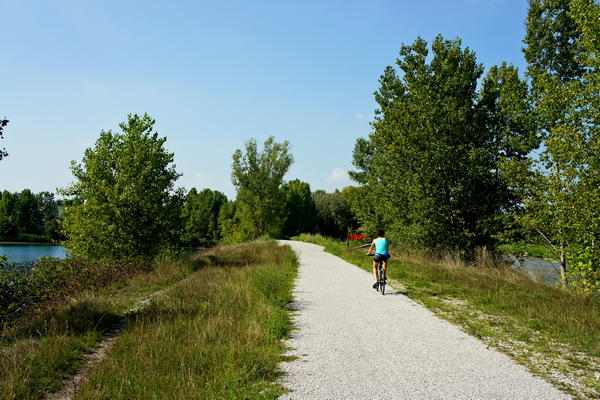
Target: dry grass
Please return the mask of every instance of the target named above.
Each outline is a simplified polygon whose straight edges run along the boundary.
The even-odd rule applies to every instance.
[[[281,248],[274,244],[255,243],[218,249],[193,258],[190,262],[198,271],[155,298],[151,305],[130,322],[107,359],[93,370],[88,381],[76,398],[81,399],[139,399],[158,398],[181,399],[220,399],[275,398],[282,393],[282,388],[273,383],[278,375],[277,365],[281,360],[283,349],[281,340],[290,330],[289,312],[285,306],[291,299],[291,291],[296,269],[296,259],[289,248]]]
[[[149,306],[129,316],[126,327],[105,361],[92,370],[89,380],[78,398],[274,398],[282,389],[273,384],[283,349],[281,339],[290,329],[289,313],[285,306],[291,299],[291,288],[296,269],[296,260],[291,249],[277,246],[274,242],[261,242],[204,251],[181,263],[165,262],[154,271],[105,288],[78,294],[67,303],[61,303],[29,320],[24,320],[5,328],[0,345],[0,399],[40,399],[45,393],[59,390],[65,378],[74,374],[84,361],[84,357],[114,324],[123,320],[123,314],[141,299],[159,290]]]
[[[191,272],[187,267],[164,261],[154,272],[142,275],[136,275],[132,278],[114,285],[93,291],[81,291],[68,299],[45,305],[38,310],[32,310],[25,316],[5,325],[0,335],[0,399],[40,399],[44,393],[59,389],[64,379],[75,373],[82,363],[84,354],[90,352],[103,335],[122,320],[124,312],[149,293],[180,280]]]

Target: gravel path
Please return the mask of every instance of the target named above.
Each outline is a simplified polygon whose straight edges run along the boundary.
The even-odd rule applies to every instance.
[[[292,350],[287,355],[298,356],[297,360],[281,364],[285,374],[283,384],[292,390],[281,399],[539,399],[566,399],[571,398],[539,378],[532,375],[523,367],[447,322],[436,317],[426,309],[390,287],[384,297],[372,289],[372,275],[322,250],[320,246],[294,241],[280,241],[291,246],[299,256],[300,268],[294,292],[295,300],[293,307],[298,311],[295,321],[296,328],[287,344]]]

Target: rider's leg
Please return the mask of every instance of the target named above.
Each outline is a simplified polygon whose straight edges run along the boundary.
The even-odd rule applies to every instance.
[[[376,283],[378,279],[377,274],[377,265],[378,263],[374,261],[373,264],[373,273],[375,281]]]

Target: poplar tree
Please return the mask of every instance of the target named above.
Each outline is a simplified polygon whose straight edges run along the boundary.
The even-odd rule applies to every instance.
[[[591,0],[543,0],[531,1],[528,16],[525,55],[529,64],[528,73],[530,77],[541,135],[545,141],[539,164],[535,171],[530,198],[525,202],[530,226],[538,230],[555,249],[560,261],[563,285],[587,291],[597,291],[600,287],[600,256],[598,252],[598,240],[600,236],[600,132],[600,108],[598,98],[600,90],[600,75],[598,58],[600,54],[600,5]]]
[[[221,236],[218,221],[220,209],[227,202],[227,198],[222,192],[205,189],[199,192],[194,188],[187,193],[182,209],[182,229],[181,240],[185,245],[192,246],[208,246],[217,242]]]
[[[600,74],[600,5],[592,0],[574,0],[570,2],[571,10],[570,14],[577,24],[581,32],[581,38],[578,43],[582,50],[582,54],[577,60],[585,70],[581,84],[577,83],[573,91],[578,94],[575,106],[580,116],[578,128],[579,153],[579,190],[577,194],[576,242],[578,246],[571,258],[572,264],[572,283],[586,291],[593,291],[598,292],[600,288],[600,253],[599,249],[600,231]]]
[[[581,133],[581,109],[577,106],[583,87],[584,66],[579,62],[582,53],[581,42],[581,29],[571,15],[571,4],[569,0],[530,0],[523,51],[528,65],[527,73],[531,83],[531,91],[538,127],[538,133],[544,144],[536,167],[530,180],[530,196],[525,198],[527,213],[524,219],[527,226],[541,234],[550,245],[554,246],[559,257],[563,286],[567,285],[567,257],[568,243],[576,234],[576,201],[581,188],[580,171],[583,166]]]
[[[528,116],[527,87],[519,77],[517,69],[509,65],[492,68],[483,81],[479,92],[477,88],[483,73],[483,66],[477,62],[475,53],[463,47],[460,40],[446,40],[439,35],[432,44],[430,58],[426,42],[419,38],[411,45],[403,45],[396,63],[400,71],[388,66],[380,78],[380,87],[374,96],[379,106],[369,139],[357,139],[353,161],[358,170],[351,173],[351,177],[363,186],[352,191],[350,202],[365,231],[384,228],[399,240],[434,250],[453,249],[470,258],[477,246],[494,246],[498,233],[504,229],[502,215],[510,212],[519,201],[507,182],[509,165],[522,162],[535,143],[531,138],[531,123]]]
[[[72,254],[91,258],[115,260],[137,258],[149,260],[156,256],[160,250],[175,245],[180,221],[182,192],[174,189],[174,184],[180,175],[173,164],[174,155],[164,148],[166,138],[153,131],[155,120],[146,115],[129,114],[128,121],[120,124],[122,132],[102,131],[93,148],[86,149],[81,164],[73,161],[70,167],[76,181],[62,191],[63,195],[74,196],[74,203],[65,209],[63,227],[66,239],[65,246]]]
[[[263,151],[259,151],[255,138],[248,140],[245,144],[245,152],[238,148],[233,155],[232,172],[232,182],[237,191],[236,204],[236,217],[240,222],[235,226],[229,226],[234,230],[226,230],[229,236],[235,236],[237,241],[251,239],[263,235],[279,236],[282,227],[284,215],[284,199],[281,187],[285,175],[293,162],[293,157],[289,150],[289,142],[285,141],[281,143],[275,142],[274,137],[270,137],[264,142]]]
[[[316,227],[316,214],[315,201],[313,198],[309,184],[296,179],[283,185],[282,189],[284,200],[284,213],[283,224],[281,233],[282,237],[287,238],[303,233],[312,233]]]

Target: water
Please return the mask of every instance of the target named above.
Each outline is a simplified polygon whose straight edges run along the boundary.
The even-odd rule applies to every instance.
[[[6,256],[9,263],[22,264],[29,264],[41,257],[48,256],[58,258],[66,258],[66,254],[64,249],[62,246],[49,244],[0,244],[0,255]]]
[[[0,244],[0,255],[7,256],[8,262],[18,264],[29,264],[41,257],[47,256],[59,258],[66,258],[66,254],[63,246],[48,244]],[[525,270],[531,276],[536,280],[553,286],[557,285],[560,279],[560,268],[558,263],[553,262],[538,258],[529,257],[524,259],[524,264],[522,267],[515,257],[511,256],[510,258],[515,269]]]
[[[510,258],[513,263],[513,268],[526,271],[529,275],[537,281],[545,283],[554,286],[558,284],[560,280],[560,267],[559,263],[538,258],[528,257],[524,259],[522,267],[514,256],[510,256]]]

